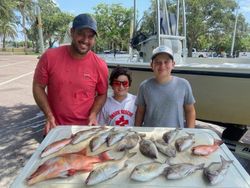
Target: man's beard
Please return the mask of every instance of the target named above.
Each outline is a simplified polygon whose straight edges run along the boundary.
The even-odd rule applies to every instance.
[[[71,46],[73,47],[74,51],[80,55],[85,55],[89,50],[88,48],[87,51],[82,51],[78,48],[76,43],[72,41]]]

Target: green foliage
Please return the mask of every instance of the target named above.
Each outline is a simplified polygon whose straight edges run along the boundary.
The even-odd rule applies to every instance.
[[[191,54],[191,49],[215,51],[219,53],[223,51],[230,52],[235,21],[235,11],[238,7],[237,0],[186,0],[187,40],[187,45]],[[102,3],[95,6],[93,15],[96,19],[98,24],[98,37],[95,51],[102,51],[107,49],[128,50],[131,33],[130,34],[133,10],[123,7],[119,4],[109,4]],[[27,46],[33,46],[37,51],[38,47],[38,35],[37,16],[35,13],[35,8],[34,1],[30,0],[0,0],[0,37],[4,37],[3,44],[7,38],[15,38],[17,35],[17,25],[19,24],[23,27],[23,31],[29,41],[23,42]],[[69,23],[73,20],[73,15],[61,11],[53,0],[37,0],[41,9],[41,13],[44,44],[50,48],[54,43],[63,39],[66,32],[69,28]],[[250,51],[250,29],[243,15],[239,13],[234,51]],[[138,31],[148,36],[156,33],[156,0],[151,0],[151,5],[148,10],[143,13],[143,18],[136,23]],[[176,0],[168,0],[168,11],[173,12],[176,8]],[[15,16],[16,11],[20,12],[21,17]],[[180,24],[179,33],[184,29]]]
[[[123,7],[119,4],[113,4],[109,5],[105,4],[99,4],[94,8],[95,12],[95,15],[94,15],[97,21],[98,25],[98,34],[97,47],[97,51],[102,51],[106,49],[128,50],[129,43],[130,39],[130,32],[129,34],[130,29],[130,25],[132,18],[132,9],[128,9]]]

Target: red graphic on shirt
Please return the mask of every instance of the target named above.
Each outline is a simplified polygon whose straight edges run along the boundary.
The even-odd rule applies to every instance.
[[[115,124],[119,126],[124,126],[128,125],[129,121],[124,119],[124,116],[122,116],[117,120],[116,119]]]

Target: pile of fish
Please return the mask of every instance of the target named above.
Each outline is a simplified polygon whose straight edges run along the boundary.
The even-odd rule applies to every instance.
[[[159,176],[163,176],[168,180],[185,178],[199,170],[203,170],[203,173],[209,183],[213,185],[221,183],[226,175],[232,161],[228,161],[220,156],[221,161],[215,161],[205,165],[205,163],[195,164],[186,162],[180,163],[173,163],[169,161],[184,151],[190,151],[191,155],[202,156],[207,156],[217,151],[222,143],[220,140],[214,140],[214,144],[208,145],[195,145],[195,134],[187,132],[182,132],[185,130],[177,129],[165,132],[159,138],[158,135],[154,135],[155,137],[147,137],[147,135],[135,131],[131,128],[127,129],[104,127],[96,127],[81,131],[72,135],[68,138],[61,139],[50,144],[42,151],[40,156],[44,162],[28,177],[26,181],[29,186],[39,182],[57,178],[66,178],[77,173],[89,173],[85,181],[85,185],[94,185],[115,177],[121,172],[130,169],[128,168],[133,162],[132,158],[140,153],[135,150],[137,145],[141,154],[152,161],[143,162],[134,165],[130,174],[129,178],[135,181],[142,182],[151,181]],[[69,153],[62,153],[49,158],[53,154],[55,154],[64,148],[73,146],[82,142],[88,142],[87,146],[78,151]],[[159,155],[164,156],[165,161],[160,160]],[[105,151],[98,151],[106,147]],[[184,135],[178,136],[181,131]],[[97,154],[92,153],[97,152]]]

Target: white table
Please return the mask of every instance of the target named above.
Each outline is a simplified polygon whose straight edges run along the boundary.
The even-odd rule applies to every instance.
[[[212,186],[208,184],[203,175],[203,171],[198,171],[191,175],[180,180],[166,180],[164,176],[161,176],[149,182],[136,182],[130,179],[129,176],[134,166],[152,160],[145,157],[139,152],[138,145],[130,151],[137,151],[137,154],[129,164],[129,168],[122,172],[112,179],[92,187],[99,188],[118,188],[116,187],[125,188],[127,187],[132,188],[159,188],[163,187],[180,188],[200,188],[205,187],[214,188],[218,187],[229,188],[250,188],[250,178],[248,174],[231,152],[224,143],[222,144],[218,150],[206,157],[192,155],[190,149],[184,152],[178,153],[176,157],[171,161],[176,163],[185,162],[196,164],[205,163],[205,167],[212,162],[216,162],[220,161],[220,154],[227,160],[234,160],[233,164],[231,165],[225,178],[222,183]],[[49,158],[50,158],[56,155],[49,156],[42,160],[39,156],[42,150],[49,144],[57,140],[68,137],[73,133],[75,133],[80,130],[92,128],[87,126],[59,126],[50,132],[37,149],[15,180],[11,186],[11,188],[24,188],[31,187],[52,188],[56,187],[65,188],[63,187],[77,188],[90,187],[85,185],[85,180],[89,173],[79,173],[71,177],[64,179],[58,179],[50,180],[38,183],[32,186],[26,186],[25,180],[39,165]],[[194,133],[196,143],[193,145],[208,144],[212,144],[214,139],[219,139],[218,135],[213,131],[206,129],[184,129],[178,134],[177,138],[187,134],[184,132]],[[147,138],[153,137],[157,139],[161,137],[163,133],[171,129],[167,128],[155,128],[135,127],[134,130],[147,134]],[[68,146],[60,153],[70,150],[71,152],[80,150],[82,148],[88,145],[89,139],[74,146]],[[166,156],[160,155],[159,160],[166,161]],[[95,152],[98,153],[102,150],[107,149],[106,145]],[[121,127],[122,130],[125,127]]]

